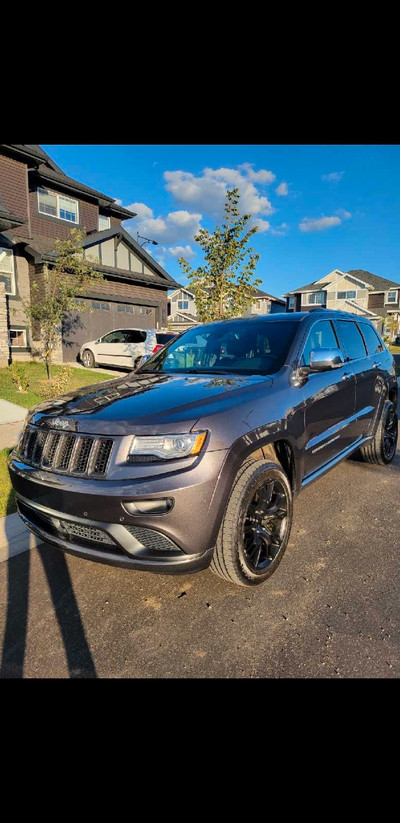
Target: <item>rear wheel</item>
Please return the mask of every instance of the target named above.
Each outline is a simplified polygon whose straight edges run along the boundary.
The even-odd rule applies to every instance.
[[[87,368],[95,368],[96,364],[95,359],[93,354],[90,350],[86,349],[85,349],[82,355],[82,359],[83,365]]]
[[[398,432],[398,419],[396,407],[391,401],[387,400],[384,405],[375,436],[369,443],[360,448],[359,452],[362,459],[366,462],[381,465],[386,465],[392,461],[396,453]]]
[[[288,479],[281,466],[275,463],[259,460],[253,460],[243,465],[236,476],[218,537],[210,568],[214,573],[231,582],[245,586],[258,585],[270,577],[278,566],[282,558],[289,539],[292,520],[292,493]]]

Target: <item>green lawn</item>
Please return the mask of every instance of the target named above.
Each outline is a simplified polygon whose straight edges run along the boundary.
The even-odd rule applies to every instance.
[[[28,362],[22,364],[29,380],[29,389],[25,392],[19,392],[16,387],[7,368],[0,368],[0,398],[10,401],[26,408],[29,408],[44,400],[40,393],[40,381],[46,379],[46,369],[44,363],[34,362]],[[113,379],[113,375],[107,374],[98,370],[78,369],[73,367],[71,380],[68,387],[64,393],[79,387],[96,383],[109,379]],[[62,366],[52,366],[52,376],[55,377],[61,370]]]
[[[400,346],[390,345],[388,345],[389,351],[394,354],[400,354]]]
[[[26,408],[30,408],[43,400],[40,390],[40,382],[46,378],[46,371],[44,363],[28,362],[23,364],[27,376],[29,380],[29,387],[27,392],[19,392],[16,387],[7,368],[0,368],[0,398],[10,401]],[[11,449],[7,448],[0,451],[0,517],[16,511],[14,493],[11,486],[6,460],[7,456]],[[113,375],[107,374],[98,370],[77,369],[73,368],[70,382],[64,393],[79,387],[113,379]],[[62,366],[54,366],[52,370],[54,378],[60,371]]]
[[[11,485],[6,460],[8,455],[11,450],[9,447],[0,451],[0,517],[10,514],[16,511],[15,498],[14,492]]]

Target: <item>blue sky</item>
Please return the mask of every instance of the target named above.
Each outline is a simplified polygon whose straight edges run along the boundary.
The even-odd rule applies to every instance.
[[[238,185],[241,193],[241,202],[260,228],[251,243],[260,255],[256,275],[262,279],[262,288],[278,296],[288,290],[312,281],[335,269],[362,268],[400,283],[400,146],[394,145],[306,145],[41,145],[67,174],[115,198],[138,213],[137,217],[122,224],[136,237],[136,231],[158,241],[157,247],[146,244],[146,248],[178,282],[186,283],[176,259],[183,252],[194,268],[202,262],[200,250],[193,237],[200,225],[211,229],[220,218],[225,189]]]

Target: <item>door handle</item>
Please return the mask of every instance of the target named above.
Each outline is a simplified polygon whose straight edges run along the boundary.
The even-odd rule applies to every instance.
[[[344,372],[344,374],[342,376],[342,380],[346,380],[352,377],[352,372]]]
[[[373,364],[373,368],[377,368],[379,367],[379,363],[375,362]]]

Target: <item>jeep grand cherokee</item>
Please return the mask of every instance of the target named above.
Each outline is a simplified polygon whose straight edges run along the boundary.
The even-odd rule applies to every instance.
[[[262,583],[276,570],[288,543],[292,519],[292,501],[299,491],[355,451],[366,461],[382,465],[392,462],[397,444],[397,386],[393,358],[369,320],[342,312],[322,310],[216,322],[192,328],[152,356],[136,373],[81,389],[31,409],[20,443],[10,456],[9,466],[21,518],[36,535],[60,549],[82,557],[127,568],[176,573],[192,572],[208,567],[228,581],[247,586]]]

